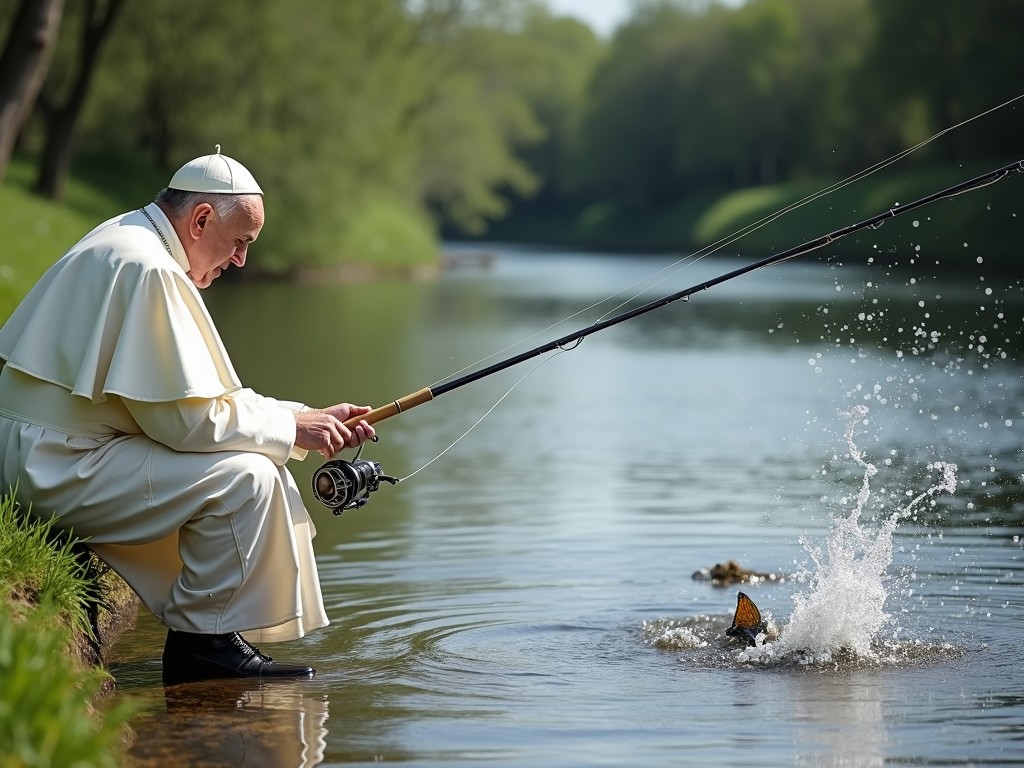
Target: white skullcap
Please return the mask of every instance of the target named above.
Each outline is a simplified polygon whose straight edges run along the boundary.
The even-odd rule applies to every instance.
[[[217,194],[264,194],[251,173],[240,162],[220,153],[219,143],[216,147],[216,154],[199,157],[183,165],[174,175],[168,185],[169,189]]]

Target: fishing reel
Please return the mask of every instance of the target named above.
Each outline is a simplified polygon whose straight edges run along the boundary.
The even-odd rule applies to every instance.
[[[340,516],[345,509],[360,508],[369,501],[369,495],[377,490],[382,481],[397,485],[400,479],[384,474],[380,463],[373,461],[360,459],[358,453],[352,461],[337,459],[327,462],[317,469],[312,478],[312,487],[315,498],[333,511],[333,515]]]

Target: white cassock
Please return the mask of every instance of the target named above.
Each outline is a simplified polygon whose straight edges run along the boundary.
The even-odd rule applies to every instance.
[[[315,529],[285,462],[305,458],[306,451],[294,448],[296,403],[264,397],[242,387],[197,289],[187,276],[188,260],[174,230],[156,204],[101,223],[49,269],[0,330],[0,429],[0,493],[15,487],[19,501],[39,517],[57,516],[59,525],[81,538],[131,586],[149,610],[174,630],[205,633],[243,632],[254,643],[296,639],[327,623],[312,546]]]

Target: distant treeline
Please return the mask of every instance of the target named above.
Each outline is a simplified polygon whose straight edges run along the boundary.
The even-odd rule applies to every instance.
[[[589,211],[648,212],[753,186],[849,175],[1018,95],[1024,64],[1024,3],[1015,0],[753,0],[735,7],[696,0],[638,0],[629,21],[606,41],[578,21],[554,16],[543,2],[531,0],[229,0],[106,0],[120,10],[103,43],[73,135],[73,156],[127,158],[165,172],[217,145],[252,168],[268,193],[269,225],[260,244],[264,267],[331,266],[353,260],[420,259],[439,233],[480,235],[509,215],[585,217]],[[52,105],[67,103],[83,66],[83,41],[98,2],[66,2],[59,41],[39,106],[19,138],[19,153],[43,160],[54,128]],[[934,140],[903,163],[942,166],[1005,160],[1021,153],[1023,101]],[[0,14],[0,32],[12,22]]]

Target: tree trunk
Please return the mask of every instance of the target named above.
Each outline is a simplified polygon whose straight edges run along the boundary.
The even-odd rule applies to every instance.
[[[55,105],[44,91],[41,101],[45,122],[46,138],[36,183],[36,191],[43,196],[56,200],[61,199],[65,182],[69,173],[79,115],[83,107],[98,63],[100,51],[123,4],[123,0],[109,0],[105,5],[97,0],[88,0],[82,25],[81,47],[79,51],[77,71],[67,99],[63,105]]]
[[[18,135],[32,111],[48,71],[56,44],[65,0],[22,0],[16,14],[0,59],[0,181],[4,179]]]
[[[76,123],[73,115],[69,115],[62,109],[46,113],[45,120],[46,124],[44,149],[40,161],[35,187],[36,193],[54,200],[61,200],[63,196],[64,184],[69,171],[73,151],[74,135]]]

